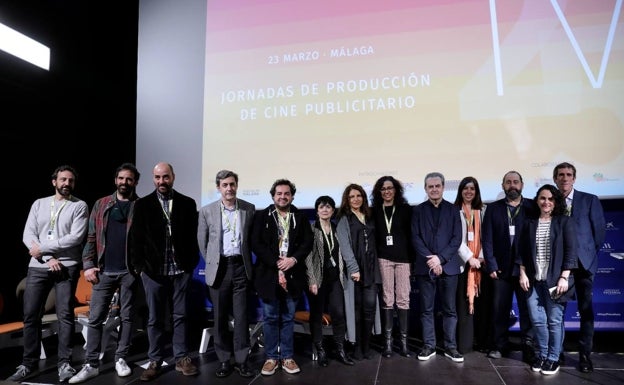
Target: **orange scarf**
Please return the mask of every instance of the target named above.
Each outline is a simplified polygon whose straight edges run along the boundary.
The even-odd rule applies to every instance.
[[[473,257],[478,259],[481,251],[481,241],[480,237],[481,223],[481,210],[476,210],[472,211],[470,207],[463,205],[462,209],[466,220],[468,232],[474,232],[474,241],[467,240],[467,244],[469,248],[473,253]],[[479,296],[480,289],[481,273],[479,269],[470,267],[467,276],[467,296],[469,304],[469,313],[474,314],[474,298]],[[470,220],[472,215],[472,221]]]

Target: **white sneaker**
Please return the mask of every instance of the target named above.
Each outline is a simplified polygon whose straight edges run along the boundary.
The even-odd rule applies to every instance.
[[[123,358],[119,358],[117,362],[115,364],[115,368],[117,373],[119,377],[125,377],[130,375],[131,374],[131,370],[124,359]]]
[[[74,384],[83,382],[98,375],[99,373],[99,368],[93,367],[89,364],[85,364],[80,371],[69,379],[69,384]]]

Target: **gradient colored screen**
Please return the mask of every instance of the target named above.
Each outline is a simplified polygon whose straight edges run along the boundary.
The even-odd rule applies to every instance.
[[[297,185],[295,205],[311,208],[319,195],[330,195],[339,202],[344,187],[351,182],[363,185],[368,192],[379,177],[390,174],[404,183],[408,200],[413,204],[424,201],[423,177],[430,171],[442,172],[447,180],[445,198],[454,201],[458,182],[469,174],[479,180],[484,201],[500,198],[502,176],[509,170],[518,170],[525,179],[524,195],[532,198],[539,185],[552,182],[553,166],[567,160],[578,168],[576,187],[606,198],[624,197],[624,22],[621,15],[622,0],[506,0],[502,1],[402,0],[313,0],[212,0],[207,2],[205,88],[202,166],[202,205],[218,198],[213,179],[218,169],[231,169],[240,175],[238,196],[263,207],[271,202],[269,188],[277,178],[288,178]]]

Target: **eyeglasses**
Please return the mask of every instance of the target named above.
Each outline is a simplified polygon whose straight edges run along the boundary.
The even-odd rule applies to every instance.
[[[394,187],[392,186],[388,187],[384,187],[380,188],[381,193],[382,192],[386,191],[390,191],[394,190]]]

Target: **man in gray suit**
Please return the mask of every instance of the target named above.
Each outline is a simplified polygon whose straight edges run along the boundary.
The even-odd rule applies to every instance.
[[[579,371],[588,373],[593,371],[593,365],[590,356],[592,350],[594,329],[593,292],[593,283],[598,265],[598,253],[605,239],[605,219],[601,204],[597,196],[574,189],[574,185],[576,178],[576,169],[574,165],[566,162],[556,165],[553,171],[553,179],[558,188],[563,194],[566,200],[567,214],[573,218],[576,225],[578,244],[578,268],[573,270],[578,309],[580,316],[579,351]]]
[[[205,260],[205,277],[213,306],[214,328],[214,348],[220,363],[214,374],[218,377],[227,377],[235,368],[242,377],[250,377],[256,374],[249,368],[247,360],[250,348],[249,337],[249,328],[247,316],[247,303],[248,285],[252,276],[252,264],[249,237],[255,209],[253,204],[237,198],[238,174],[228,170],[220,170],[216,176],[216,186],[221,195],[221,199],[200,208],[197,236],[200,250]],[[230,332],[229,323],[230,313],[234,319],[234,330]],[[230,362],[234,357],[235,365]]]

